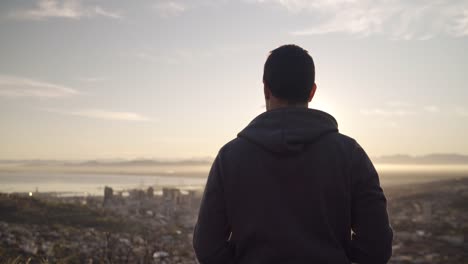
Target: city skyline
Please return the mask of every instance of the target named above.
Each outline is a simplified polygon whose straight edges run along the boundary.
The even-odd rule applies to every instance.
[[[0,2],[0,125],[0,160],[19,159],[67,159],[146,158],[176,159],[214,157],[223,144],[234,138],[253,118],[264,111],[262,76],[263,64],[269,51],[283,44],[295,43],[308,50],[316,64],[318,90],[310,106],[330,113],[337,119],[340,131],[357,139],[371,157],[399,154],[420,155],[435,153],[453,153],[468,154],[468,128],[467,83],[468,55],[464,50],[468,43],[468,1],[426,2],[338,0],[303,1],[255,0],[137,1],[71,0],[67,1],[39,0],[22,2],[8,1]]]

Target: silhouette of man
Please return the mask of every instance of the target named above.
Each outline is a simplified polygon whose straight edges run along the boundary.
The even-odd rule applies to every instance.
[[[355,263],[374,264],[387,263],[392,253],[391,247],[393,234],[390,226],[386,209],[386,200],[376,170],[362,147],[353,139],[338,132],[337,123],[332,116],[324,112],[307,108],[316,91],[314,62],[307,51],[296,45],[284,45],[272,51],[265,63],[263,79],[266,111],[255,118],[236,138],[221,148],[211,168],[202,200],[197,223],[194,231],[193,246],[199,262],[203,264],[245,263],[260,264],[285,263],[289,264],[304,263]]]

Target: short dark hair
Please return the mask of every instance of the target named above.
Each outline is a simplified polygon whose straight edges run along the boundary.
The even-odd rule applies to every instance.
[[[298,103],[307,102],[310,92],[315,82],[315,66],[312,58],[308,53],[308,51],[296,45],[293,45],[284,45],[271,51],[265,63],[264,68],[263,80],[265,84],[267,84],[274,96],[286,100],[290,103]]]

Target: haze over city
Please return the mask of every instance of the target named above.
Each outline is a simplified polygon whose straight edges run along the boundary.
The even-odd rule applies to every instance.
[[[357,139],[371,156],[399,154],[421,155],[433,153],[451,153],[468,154],[467,68],[468,64],[468,1],[290,1],[268,0],[126,1],[74,0],[66,1],[40,0],[36,1],[1,1],[0,6],[0,146],[0,159],[55,159],[152,158],[177,159],[214,157],[221,146],[231,139],[257,115],[264,111],[262,76],[263,64],[269,51],[285,43],[295,43],[307,49],[314,59],[317,70],[317,94],[310,106],[329,112],[337,119],[340,131]]]

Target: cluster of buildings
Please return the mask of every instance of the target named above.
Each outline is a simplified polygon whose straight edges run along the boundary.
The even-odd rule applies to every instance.
[[[191,244],[192,240],[192,234],[202,194],[200,190],[182,190],[175,188],[164,188],[158,191],[151,187],[144,190],[138,189],[115,192],[111,187],[104,187],[104,196],[63,197],[52,195],[35,193],[10,195],[9,199],[37,199],[43,201],[83,207],[98,213],[99,217],[104,217],[127,223],[122,230],[105,231],[100,228],[62,224],[64,225],[29,224],[10,222],[2,222],[0,217],[0,248],[8,249],[8,253],[0,251],[0,262],[4,261],[2,253],[17,256],[33,257],[33,259],[46,259],[51,263],[59,262],[72,263],[176,263],[184,264],[197,263]]]
[[[394,230],[393,257],[390,262],[394,264],[419,263],[468,263],[468,180],[440,183],[435,183],[392,190],[387,196],[389,197],[388,208],[392,226]]]
[[[176,222],[180,225],[186,228],[193,228],[196,222],[196,218],[201,199],[202,194],[200,190],[181,190],[177,188],[164,188],[156,195],[154,188],[150,187],[145,190],[137,189],[115,192],[109,187],[105,187],[102,205],[103,209],[112,211],[124,217],[152,219],[165,223]],[[93,203],[97,208],[101,207],[99,204]],[[88,198],[87,205],[91,199],[93,198]]]
[[[0,221],[0,248],[14,249],[17,255],[38,256],[46,258],[52,262],[59,260],[81,263],[189,263],[197,263],[192,247],[192,234],[202,196],[201,190],[182,190],[175,188],[163,188],[157,191],[153,187],[123,191],[115,191],[110,187],[104,187],[104,196],[62,197],[34,194],[45,201],[56,201],[82,206],[133,225],[135,230],[116,230],[111,232],[92,227],[81,227],[61,225],[34,225]],[[468,180],[429,184],[419,186],[399,187],[387,191],[389,213],[394,233],[393,256],[389,263],[393,264],[426,263],[468,263],[468,198]]]

